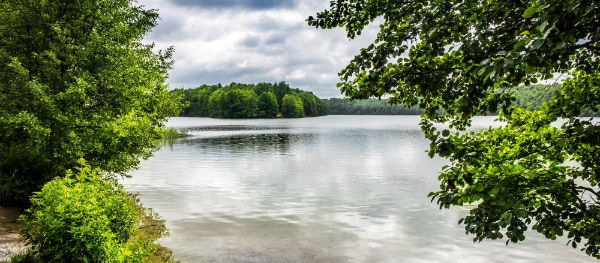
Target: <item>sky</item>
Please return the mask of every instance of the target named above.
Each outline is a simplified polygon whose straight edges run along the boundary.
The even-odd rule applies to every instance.
[[[358,52],[372,42],[377,32],[377,25],[370,26],[359,38],[349,41],[343,28],[326,30],[310,27],[305,20],[310,16],[329,7],[329,0],[138,0],[138,5],[142,5],[147,9],[156,9],[161,16],[157,26],[144,39],[145,43],[155,42],[157,48],[162,49],[173,46],[175,50],[174,58],[175,62],[174,67],[169,73],[168,83],[171,89],[180,88],[193,88],[205,84],[253,83],[266,82],[272,83],[284,81],[292,87],[312,92],[321,98],[343,97],[336,85],[339,81],[338,74]]]

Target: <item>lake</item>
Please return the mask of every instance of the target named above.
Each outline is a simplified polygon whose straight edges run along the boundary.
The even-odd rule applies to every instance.
[[[149,159],[142,162],[139,170],[132,173],[133,177],[122,181],[128,191],[140,193],[144,206],[152,208],[166,220],[171,236],[160,243],[171,248],[176,258],[184,262],[597,262],[582,252],[565,245],[566,239],[551,241],[534,232],[529,233],[525,242],[506,245],[504,241],[488,240],[475,244],[456,221],[468,212],[467,208],[439,209],[426,195],[438,189],[437,173],[447,161],[439,158],[430,159],[426,154],[429,144],[418,127],[419,116],[325,116],[316,118],[291,119],[227,120],[204,118],[172,118],[166,126],[187,130],[189,137],[164,146]],[[492,117],[477,117],[473,127],[486,128],[492,124]]]

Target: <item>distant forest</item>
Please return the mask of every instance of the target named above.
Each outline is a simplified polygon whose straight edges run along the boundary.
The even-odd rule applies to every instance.
[[[327,106],[329,115],[418,115],[424,112],[417,107],[413,107],[407,108],[402,105],[389,105],[386,99],[373,99],[349,101],[339,98],[323,99],[323,101]],[[529,110],[533,110],[539,108],[542,103],[551,99],[555,92],[559,91],[560,85],[532,85],[530,86],[520,86],[513,88],[512,92],[514,92],[515,98],[514,105]],[[581,116],[598,116],[598,113],[595,113],[590,110],[584,110]]]
[[[337,98],[323,99],[323,101],[327,106],[329,115],[419,115],[424,111],[416,107],[406,108],[402,105],[390,105],[386,99],[372,99],[348,101],[348,100]]]
[[[278,117],[295,118],[321,116],[327,114],[327,109],[322,100],[310,92],[294,89],[284,82],[277,83],[268,83],[248,84],[232,83],[226,86],[220,84],[214,85],[203,85],[197,88],[180,90],[175,92],[182,92],[184,100],[189,106],[184,109],[181,116],[188,117],[197,117],[230,118],[236,119],[241,118],[273,118]]]
[[[373,99],[349,101],[340,98],[320,99],[310,92],[292,88],[284,82],[268,83],[248,84],[232,83],[226,86],[218,85],[203,85],[197,88],[180,90],[183,94],[184,100],[189,106],[183,110],[181,116],[188,117],[237,118],[272,118],[279,117],[294,118],[330,115],[418,115],[424,112],[417,107],[406,108],[402,105],[389,105],[386,99]],[[560,85],[533,85],[515,87],[512,91],[515,96],[514,105],[530,110],[539,108],[543,102],[550,100],[559,89]],[[590,110],[584,110],[581,116],[600,116]]]
[[[541,106],[543,102],[550,101],[553,97],[555,93],[560,91],[560,85],[556,84],[552,85],[541,85],[521,86],[513,88],[516,99],[514,102],[515,105],[528,110],[533,110],[537,109]],[[596,117],[600,116],[600,113],[593,111],[589,109],[584,109],[580,115],[590,117]]]

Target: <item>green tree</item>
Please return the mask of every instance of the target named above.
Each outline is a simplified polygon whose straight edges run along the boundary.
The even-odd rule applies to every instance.
[[[256,94],[252,90],[240,89],[234,89],[225,93],[224,103],[222,104],[224,113],[223,116],[225,118],[252,118],[257,115],[258,107],[258,98]]]
[[[201,85],[203,86],[193,89],[188,89],[182,90],[183,94],[183,101],[190,103],[187,107],[183,109],[181,116],[186,116],[205,117],[209,116],[208,102],[210,98],[210,94],[217,88],[206,85]]]
[[[286,94],[290,94],[291,93],[291,89],[288,84],[283,81],[281,81],[281,82],[273,84],[273,93],[276,95],[278,104],[281,108],[283,104],[283,98]]]
[[[111,173],[123,174],[137,165],[141,158],[147,158],[157,148],[161,125],[169,115],[175,114],[179,106],[178,99],[170,95],[165,80],[171,64],[171,49],[156,53],[152,44],[141,44],[141,38],[156,24],[157,12],[134,5],[132,0],[88,0],[66,1],[6,0],[0,3],[0,204],[5,205],[27,202],[27,196],[53,177],[63,175],[65,171],[74,167],[79,158],[85,159],[90,165]]]
[[[314,116],[318,116],[317,100],[319,100],[312,93],[306,92],[301,92],[297,95],[301,98],[303,105],[303,107],[305,112],[305,116],[313,117]]]
[[[212,92],[209,98],[208,105],[208,107],[209,117],[216,118],[224,118],[224,107],[226,106],[224,103],[225,90],[223,89],[217,89],[216,91]]]
[[[600,192],[598,186],[600,175],[600,127],[593,121],[577,118],[583,111],[600,112],[600,30],[600,3],[596,1],[533,0],[527,1],[436,1],[338,0],[331,2],[331,8],[307,19],[310,25],[323,28],[345,27],[349,38],[355,38],[372,21],[382,21],[375,42],[361,50],[340,74],[342,82],[338,85],[342,92],[351,99],[388,96],[390,102],[424,108],[421,125],[426,137],[431,140],[430,154],[448,158],[452,164],[443,168],[440,177],[440,190],[429,195],[443,208],[467,204],[474,204],[469,214],[459,221],[464,224],[467,233],[475,235],[475,240],[506,238],[508,243],[522,241],[529,227],[551,239],[567,234],[573,247],[581,245],[588,255],[600,258]],[[562,77],[560,90],[538,110],[527,111],[513,106],[512,88],[521,85],[528,86],[542,80],[552,80],[558,76]],[[464,132],[474,115],[498,111],[506,125],[485,130]],[[448,124],[449,129],[436,128],[435,122]]]
[[[276,118],[279,112],[279,106],[277,103],[277,99],[274,93],[270,92],[264,92],[259,96],[258,101],[259,117],[266,118]]]
[[[305,116],[304,110],[303,103],[301,98],[295,95],[290,94],[286,94],[283,98],[282,103],[282,108],[281,112],[284,117],[289,118],[300,118]]]

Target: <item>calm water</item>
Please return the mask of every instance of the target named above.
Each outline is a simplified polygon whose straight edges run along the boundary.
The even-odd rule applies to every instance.
[[[418,126],[418,116],[327,116],[316,118],[260,120],[222,120],[203,118],[174,118],[166,125],[188,130],[189,138],[180,140],[171,146],[164,146],[124,183],[129,191],[140,193],[145,206],[153,208],[165,218],[172,236],[160,242],[171,248],[181,262],[595,262],[581,251],[565,246],[567,240],[551,241],[531,232],[524,243],[506,245],[503,241],[472,242],[472,237],[465,235],[463,227],[457,224],[458,218],[468,212],[463,208],[441,210],[426,196],[438,188],[437,173],[446,160],[429,158],[425,152],[429,147]],[[492,118],[478,118],[474,126],[488,127]]]

